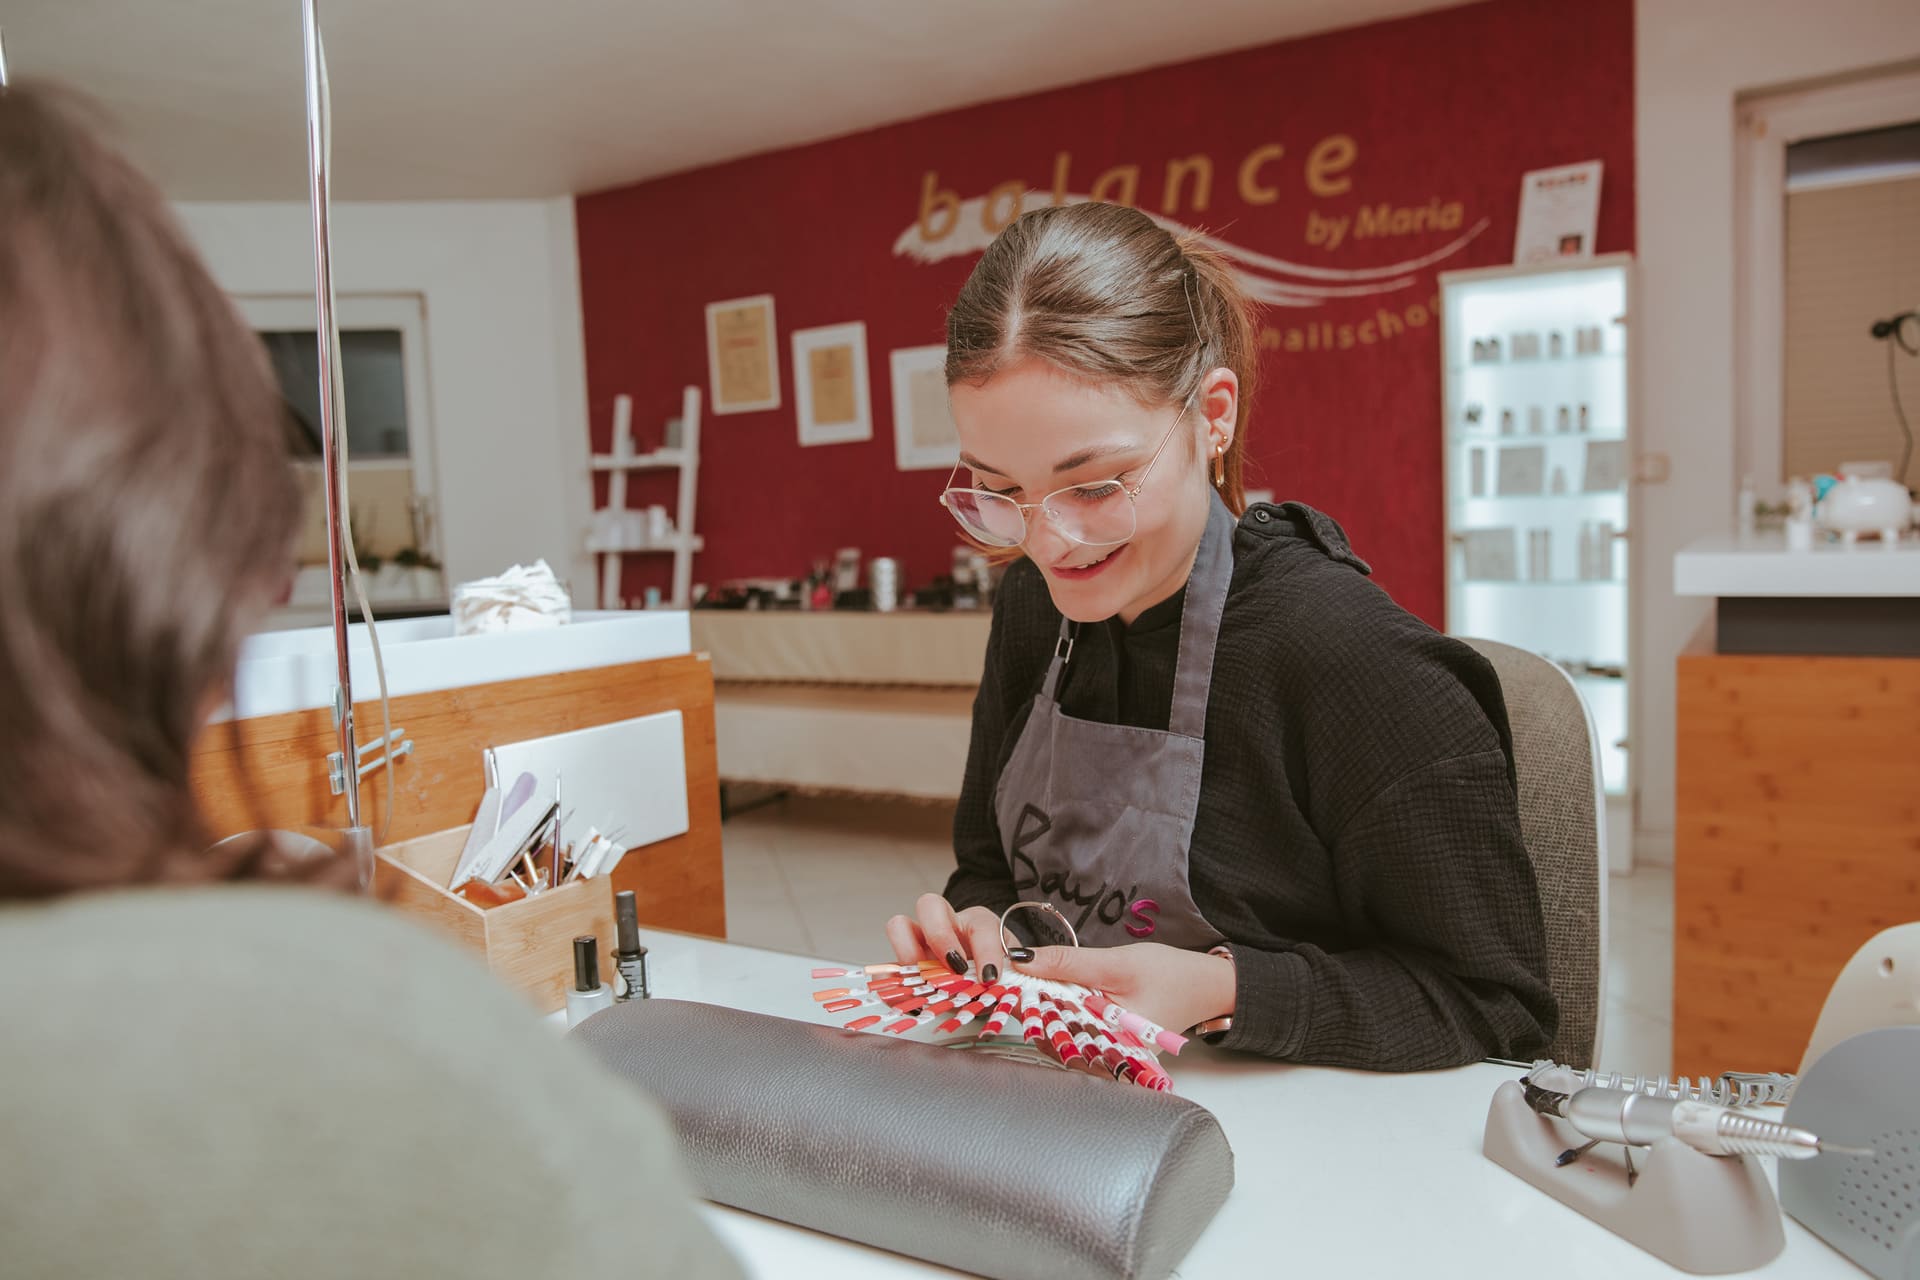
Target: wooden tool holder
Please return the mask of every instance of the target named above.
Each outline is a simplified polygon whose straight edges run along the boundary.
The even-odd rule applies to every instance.
[[[615,926],[612,883],[606,876],[580,880],[499,906],[484,909],[450,892],[447,887],[471,824],[392,844],[376,852],[373,895],[478,953],[498,978],[529,996],[544,1013],[562,1009],[573,976],[572,943],[576,936],[594,934],[603,957],[612,947]]]

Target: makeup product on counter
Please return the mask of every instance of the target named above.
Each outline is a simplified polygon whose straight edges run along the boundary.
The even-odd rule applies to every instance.
[[[615,968],[619,978],[616,999],[622,1002],[633,999],[647,999],[650,995],[647,968],[647,950],[641,942],[638,931],[636,898],[633,891],[621,891],[615,896],[617,936],[614,954]]]
[[[600,982],[596,938],[592,934],[574,938],[574,983],[566,994],[566,1016],[569,1029],[593,1014],[612,1005],[615,1001],[612,989]]]
[[[1544,433],[1544,410],[1539,406],[1530,406],[1528,410],[1528,433],[1536,435]]]
[[[899,565],[896,560],[886,557],[877,557],[868,564],[868,579],[874,610],[884,613],[892,612],[898,607],[899,593]]]
[[[859,586],[861,555],[860,548],[844,547],[836,551],[833,569],[833,590],[836,595],[853,591]]]
[[[1571,421],[1570,410],[1566,405],[1558,406],[1556,417],[1556,432],[1563,434],[1568,433],[1571,429]]]

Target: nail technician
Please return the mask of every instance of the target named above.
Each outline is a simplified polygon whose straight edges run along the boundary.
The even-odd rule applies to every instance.
[[[999,233],[951,309],[946,375],[963,454],[941,502],[972,541],[1016,555],[998,595],[954,833],[957,867],[944,890],[886,925],[897,956],[1005,967],[999,914],[1018,900],[1053,904],[1082,944],[1013,951],[1022,972],[1097,986],[1154,1021],[1235,1049],[1296,1061],[1402,1071],[1531,1054],[1548,1043],[1556,1022],[1537,887],[1519,829],[1511,739],[1499,681],[1482,657],[1406,613],[1375,585],[1334,519],[1296,502],[1245,509],[1241,473],[1256,348],[1249,305],[1223,264],[1127,207],[1088,203],[1030,211]]]

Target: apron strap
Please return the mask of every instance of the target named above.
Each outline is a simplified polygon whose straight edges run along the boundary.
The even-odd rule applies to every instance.
[[[1207,523],[1195,557],[1183,609],[1169,728],[1172,733],[1204,739],[1208,703],[1219,630],[1233,567],[1232,538],[1236,522],[1217,494],[1212,494]]]
[[[1066,667],[1080,625],[1063,617],[1061,629],[1054,654],[1042,684],[1042,694],[1047,700],[1057,702]]]

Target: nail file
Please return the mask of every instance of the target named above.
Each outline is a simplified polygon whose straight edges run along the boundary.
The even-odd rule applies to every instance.
[[[537,780],[533,774],[523,772],[517,778],[506,794],[499,807],[494,834],[497,834],[498,824],[506,821],[524,805],[533,795],[538,786]]]
[[[456,887],[470,877],[471,866],[487,842],[495,835],[502,797],[498,788],[490,787],[484,793],[468,836],[449,883],[449,887]]]
[[[491,883],[504,874],[529,840],[552,820],[555,811],[551,785],[537,787],[534,796],[509,816],[504,816],[495,834],[483,847],[467,871],[469,876]]]

